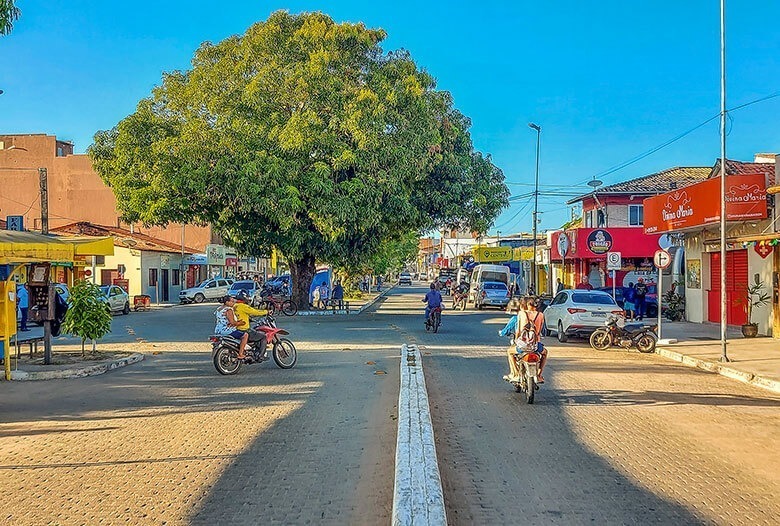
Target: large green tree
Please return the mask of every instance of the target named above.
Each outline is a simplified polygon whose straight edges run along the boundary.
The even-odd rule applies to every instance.
[[[469,121],[454,108],[449,93],[436,91],[433,77],[418,68],[405,51],[384,53],[379,45],[386,33],[357,24],[337,23],[320,12],[295,15],[277,11],[266,21],[251,26],[244,35],[231,37],[217,44],[205,43],[196,51],[190,70],[169,72],[148,98],[139,101],[136,111],[110,130],[98,132],[89,151],[97,171],[113,190],[125,219],[158,225],[173,222],[210,223],[228,243],[246,254],[258,254],[276,245],[290,263],[295,299],[302,306],[308,305],[308,289],[318,260],[346,267],[371,258],[389,240],[397,240],[410,231],[421,232],[441,225],[467,226],[483,232],[506,204],[508,195],[501,171],[473,148],[468,131]]]
[[[15,0],[0,0],[0,35],[9,35],[16,20],[20,17],[21,13],[20,9],[15,4]]]

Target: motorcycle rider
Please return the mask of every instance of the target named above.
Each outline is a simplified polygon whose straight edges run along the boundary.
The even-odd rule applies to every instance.
[[[248,304],[250,299],[248,293],[244,290],[239,290],[236,296],[236,303],[234,309],[238,324],[236,328],[247,333],[249,342],[257,342],[255,348],[261,358],[265,358],[267,343],[267,338],[264,332],[253,330],[250,325],[250,316],[263,316],[269,313],[264,309],[255,309]]]
[[[539,364],[539,370],[537,378],[539,384],[544,383],[544,379],[542,375],[547,359],[547,350],[541,341],[545,324],[544,314],[538,310],[538,300],[532,297],[527,302],[525,311],[527,320],[534,325],[535,331],[534,331],[536,339],[537,351],[541,356]],[[519,323],[517,328],[520,329]]]
[[[225,296],[219,299],[221,306],[214,312],[217,322],[213,333],[223,336],[230,336],[240,341],[239,349],[237,359],[245,359],[245,350],[249,336],[245,331],[238,330],[237,327],[240,323],[237,318],[234,308],[236,303],[235,299],[230,296]]]
[[[518,320],[520,313],[524,311],[526,307],[526,298],[513,298],[508,305],[506,311],[513,315],[502,330],[497,334],[504,337],[512,335],[512,339],[510,345],[507,349],[507,355],[510,371],[509,375],[504,375],[503,379],[507,381],[515,381],[519,379],[520,373],[515,357],[518,353],[514,342],[517,331]]]
[[[425,296],[422,302],[426,303],[427,305],[425,309],[425,318],[426,322],[429,319],[431,311],[436,307],[443,308],[443,300],[440,292],[438,291],[435,283],[430,283],[430,290]]]

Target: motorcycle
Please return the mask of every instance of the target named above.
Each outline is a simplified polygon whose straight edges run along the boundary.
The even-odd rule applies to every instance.
[[[542,356],[537,351],[535,343],[530,346],[522,349],[515,356],[515,361],[521,373],[519,381],[511,382],[517,392],[521,392],[525,393],[528,404],[533,404],[535,396],[535,391],[539,389],[538,378],[540,361]]]
[[[434,330],[432,331],[437,334],[439,328],[441,324],[441,314],[442,310],[441,307],[436,307],[431,309],[428,317],[425,322],[426,331]]]
[[[238,359],[238,352],[241,341],[228,335],[212,335],[210,339],[212,346],[212,360],[217,371],[223,375],[232,375],[237,374],[242,366],[267,361],[267,356],[261,356],[259,350],[254,347],[253,342],[248,343],[245,350],[246,356],[243,360]],[[267,340],[266,354],[270,348],[275,364],[282,369],[291,369],[297,362],[297,351],[294,345],[289,339],[282,337],[290,333],[286,330],[278,328],[272,315],[267,315],[260,324],[256,325],[254,329],[265,333]]]
[[[605,322],[605,326],[597,329],[590,335],[590,344],[593,349],[598,350],[606,350],[612,346],[617,345],[627,349],[635,346],[641,353],[651,353],[655,350],[657,339],[656,326],[646,326],[642,324],[630,324],[620,323],[618,317],[614,316],[610,316]]]
[[[461,311],[465,310],[466,306],[467,298],[467,293],[456,290],[453,294],[453,309],[460,309]]]

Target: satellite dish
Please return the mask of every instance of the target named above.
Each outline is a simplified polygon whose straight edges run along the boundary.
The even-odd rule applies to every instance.
[[[595,179],[595,176],[594,179],[590,181],[587,182],[587,184],[595,189],[596,188],[602,185],[603,183],[601,180]]]

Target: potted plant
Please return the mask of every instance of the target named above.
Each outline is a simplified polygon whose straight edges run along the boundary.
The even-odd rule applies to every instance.
[[[758,333],[758,325],[752,322],[752,317],[753,309],[768,305],[771,300],[771,296],[766,290],[766,286],[757,273],[754,277],[754,282],[747,287],[747,299],[743,301],[745,305],[748,323],[744,324],[741,329],[744,337],[749,338],[756,337]]]

